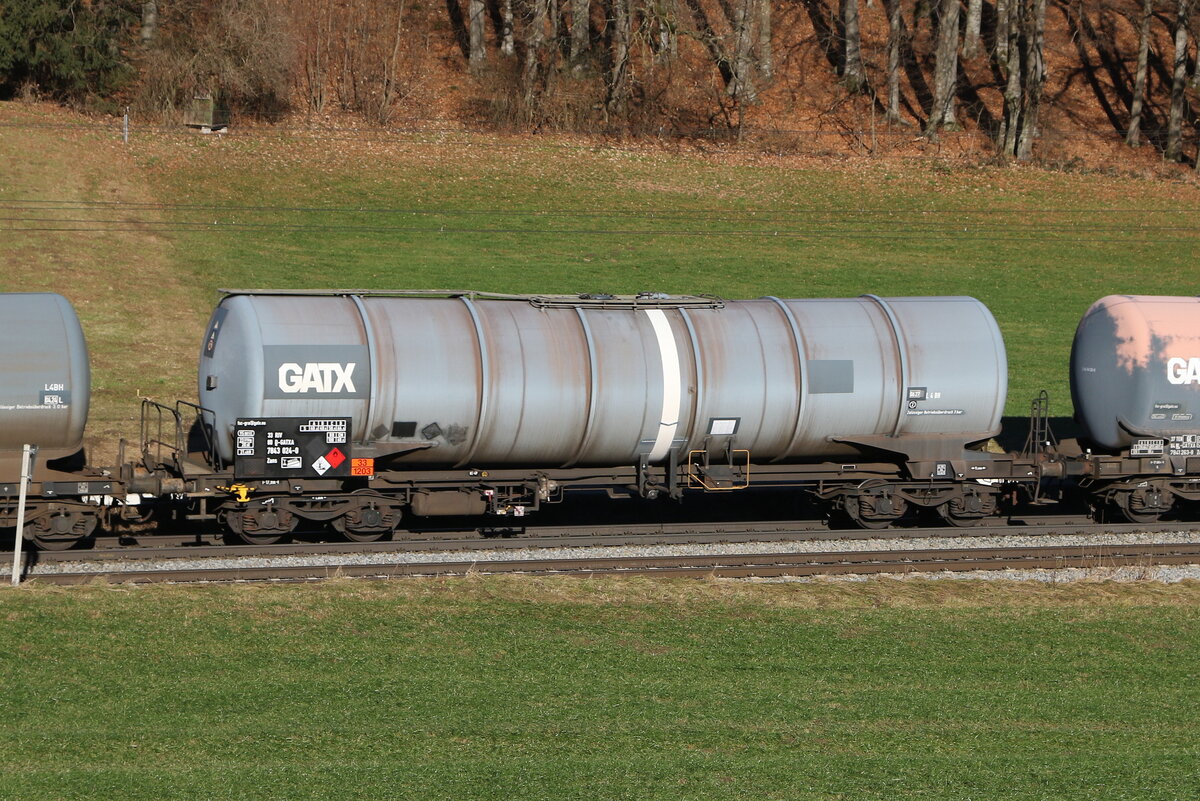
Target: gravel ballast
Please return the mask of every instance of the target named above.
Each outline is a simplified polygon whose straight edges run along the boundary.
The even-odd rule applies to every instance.
[[[127,559],[104,561],[61,561],[33,564],[26,575],[30,577],[58,574],[115,574],[138,571],[300,567],[336,567],[352,565],[395,565],[437,562],[477,562],[636,557],[709,556],[782,553],[831,553],[877,551],[953,550],[971,548],[1067,547],[1085,545],[1125,545],[1194,543],[1196,534],[1190,532],[1093,535],[1012,535],[972,537],[966,545],[960,537],[887,538],[669,545],[579,547],[427,551],[227,557],[176,557],[168,559]],[[1091,580],[1175,582],[1200,579],[1200,565],[1190,566],[1142,566],[1113,568],[922,572],[913,574],[888,574],[890,578],[982,579],[1057,582]],[[870,576],[847,575],[837,579],[860,582]],[[770,581],[791,581],[815,579],[794,577]],[[824,576],[814,580],[831,580]]]

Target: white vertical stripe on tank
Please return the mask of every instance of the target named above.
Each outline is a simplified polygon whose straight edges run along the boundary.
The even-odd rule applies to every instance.
[[[658,433],[648,459],[651,463],[660,461],[666,457],[674,439],[679,422],[682,393],[682,381],[677,344],[669,322],[663,310],[657,309],[649,309],[645,312],[655,332],[661,358],[663,381],[663,396]]]

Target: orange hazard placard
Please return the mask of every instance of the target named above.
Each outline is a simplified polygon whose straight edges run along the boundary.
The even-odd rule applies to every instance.
[[[374,476],[374,458],[353,458],[351,461],[351,476]]]

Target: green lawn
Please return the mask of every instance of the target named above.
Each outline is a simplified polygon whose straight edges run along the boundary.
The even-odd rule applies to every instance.
[[[1109,293],[1196,294],[1200,187],[1191,180],[899,160],[823,162],[730,150],[670,151],[535,137],[511,138],[475,134],[431,135],[282,134],[269,128],[220,139],[139,129],[125,146],[112,128],[33,127],[65,116],[42,108],[0,103],[0,119],[19,123],[0,134],[0,208],[14,218],[0,242],[0,290],[60,290],[79,307],[92,349],[95,385],[93,446],[137,433],[135,396],[194,397],[194,357],[218,288],[468,288],[488,291],[546,293],[666,291],[731,297],[966,294],[988,303],[1005,334],[1010,360],[1008,414],[1024,416],[1039,389],[1051,391],[1053,415],[1070,416],[1066,362],[1075,325],[1090,303]],[[28,231],[30,215],[51,229],[58,219],[92,220],[99,231]],[[14,202],[68,200],[70,207],[14,211]]]
[[[834,799],[1185,799],[1200,791],[1198,588],[1034,588],[883,582],[847,587],[684,582],[489,580],[383,584],[341,582],[309,587],[26,590],[0,592],[0,614],[7,615],[0,646],[0,797],[27,799],[360,798],[467,799]]]
[[[204,286],[286,288],[468,288],[501,292],[657,291],[718,294],[725,297],[965,294],[984,300],[999,320],[1010,351],[1010,414],[1026,415],[1029,401],[1042,387],[1051,390],[1055,414],[1068,415],[1067,358],[1075,324],[1092,301],[1111,293],[1194,294],[1199,273],[1194,258],[1200,236],[1193,212],[1200,196],[1195,185],[1097,175],[1073,175],[994,167],[939,168],[937,164],[871,163],[819,167],[751,157],[668,153],[476,137],[451,145],[409,137],[393,142],[320,141],[266,136],[247,140],[150,140],[131,145],[135,158],[146,164],[157,197],[172,204],[162,214],[184,228],[173,232],[178,261]]]
[[[545,799],[1190,799],[1199,794],[1200,587],[1021,587],[945,583],[755,586],[727,583],[491,580],[284,587],[3,589],[0,602],[0,799],[472,798]],[[75,302],[90,340],[96,388],[89,446],[111,447],[117,434],[136,437],[137,394],[191,397],[202,326],[219,287],[470,288],[500,292],[663,291],[731,297],[970,294],[989,304],[1006,335],[1010,358],[1009,414],[1023,414],[1037,389],[1051,390],[1055,415],[1068,415],[1066,359],[1075,323],[1090,303],[1108,293],[1197,294],[1198,186],[1129,176],[895,162],[821,164],[735,151],[673,152],[467,135],[450,138],[187,137],[138,132],[126,147],[109,131],[14,126],[0,131],[0,200],[11,217],[22,199],[69,201],[74,207],[37,216],[105,221],[103,232],[31,231],[12,221],[0,241],[0,290],[60,290]],[[0,103],[0,121],[56,119],[59,112]]]

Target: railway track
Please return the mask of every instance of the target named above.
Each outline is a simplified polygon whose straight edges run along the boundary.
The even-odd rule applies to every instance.
[[[937,548],[909,550],[695,554],[614,556],[603,555],[505,558],[492,554],[482,558],[411,558],[401,562],[352,561],[260,564],[246,553],[234,556],[215,552],[200,560],[210,564],[196,566],[195,550],[147,559],[123,559],[116,565],[96,559],[69,560],[68,554],[55,554],[63,569],[55,572],[38,572],[35,565],[26,565],[27,577],[39,583],[76,584],[100,581],[113,583],[305,581],[341,576],[375,578],[424,577],[511,574],[557,576],[643,575],[662,576],[707,576],[733,578],[954,571],[1081,568],[1200,564],[1200,542],[1139,544],[1096,544],[987,548]]]
[[[112,583],[274,581],[300,581],[345,576],[384,578],[512,574],[574,576],[622,575],[705,576],[734,578],[981,570],[1087,568],[1138,565],[1200,564],[1200,544],[1157,544],[1136,546],[1093,546],[955,549],[814,553],[791,553],[650,557],[646,556],[543,559],[435,561],[394,564],[289,565],[172,569],[130,570],[118,572],[60,573],[33,576],[38,583],[75,584],[102,580]]]
[[[1083,516],[1062,516],[1013,519],[1010,523],[967,528],[911,527],[876,530],[856,529],[831,529],[821,521],[697,522],[636,524],[626,523],[559,526],[497,527],[486,529],[425,529],[405,532],[391,540],[367,543],[332,541],[298,536],[295,541],[271,545],[240,545],[224,543],[221,534],[159,534],[137,537],[95,537],[91,548],[62,551],[28,551],[31,563],[166,558],[185,556],[248,556],[271,555],[415,552],[441,550],[485,550],[572,547],[639,546],[725,543],[818,541],[852,541],[874,539],[952,538],[966,540],[989,537],[1135,534],[1190,531],[1200,540],[1200,522],[1175,522],[1154,524],[1096,523]],[[9,541],[0,548],[0,554],[13,550]]]

